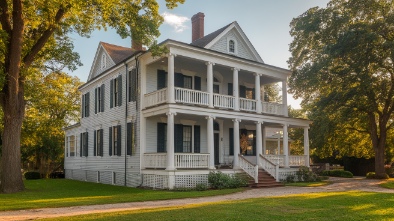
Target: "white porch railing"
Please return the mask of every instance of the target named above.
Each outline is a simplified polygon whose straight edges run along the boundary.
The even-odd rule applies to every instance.
[[[184,103],[202,105],[208,105],[209,103],[209,93],[200,91],[182,88],[177,88],[179,87],[175,88],[175,101],[180,103]]]
[[[165,153],[146,153],[145,152],[143,161],[144,163],[144,167],[147,168],[166,168],[167,164],[167,154]]]
[[[289,158],[289,165],[292,166],[303,166],[307,165],[305,163],[306,155],[290,155]]]
[[[263,113],[279,115],[283,115],[283,104],[275,103],[266,102],[262,102],[262,111]]]
[[[243,98],[240,98],[239,101],[240,101],[239,106],[240,104],[240,110],[248,111],[252,111],[255,112],[256,110],[256,100]]]
[[[167,88],[163,88],[163,89],[158,90],[144,95],[144,103],[145,107],[155,106],[156,105],[167,102]]]
[[[278,165],[282,167],[284,166],[285,155],[263,155],[266,159],[273,163]]]
[[[276,179],[277,182],[279,182],[279,164],[276,164],[272,162],[266,158],[262,155],[261,154],[259,155],[260,159],[260,164],[259,166],[266,171],[272,176]]]
[[[234,109],[234,107],[235,97],[227,95],[218,94],[214,94],[214,106],[216,107],[223,108]]]
[[[258,184],[258,165],[255,165],[251,163],[247,160],[241,155],[239,155],[239,164],[240,168],[244,170],[247,174],[254,178],[256,184],[257,182]]]
[[[175,163],[174,161],[175,168],[209,168],[209,154],[205,154],[197,153],[196,154],[190,153],[175,153]],[[143,163],[144,161],[144,167],[147,168],[166,168],[167,166],[167,153],[145,153]]]
[[[175,168],[209,168],[209,154],[197,154],[179,153],[175,153]]]

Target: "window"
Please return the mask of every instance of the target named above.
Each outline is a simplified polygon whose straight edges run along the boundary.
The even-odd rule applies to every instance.
[[[214,78],[213,81],[214,79],[213,86],[213,93],[220,93],[220,89],[219,91],[220,87],[220,82],[219,81],[215,76]]]
[[[136,67],[129,72],[129,86],[128,84],[129,89],[128,90],[129,102],[132,101],[136,101],[137,99],[137,72]]]
[[[250,155],[254,156],[256,153],[256,132],[257,131],[253,130],[240,129],[240,153],[244,155]]]
[[[99,129],[101,130],[96,130],[94,133],[94,156],[103,156],[103,129]]]
[[[87,157],[88,155],[88,132],[85,132],[80,134],[80,157]]]
[[[200,153],[200,125],[189,126],[191,125],[174,124],[174,151],[178,153],[192,153],[194,148],[194,153]],[[163,123],[157,123],[157,152],[166,152],[167,138],[167,124]]]
[[[68,136],[67,139],[68,150],[67,151],[67,156],[73,157],[74,155],[75,157],[75,137],[73,134],[72,136]]]
[[[127,155],[132,155],[134,148],[135,143],[134,140],[134,135],[135,137],[134,130],[134,123],[130,122],[128,123],[127,124]]]
[[[183,126],[183,148],[182,152],[186,152],[188,153],[192,152],[192,126]]]
[[[181,73],[174,73],[175,77],[174,82],[175,87],[185,88],[190,89],[201,90],[201,77],[197,76],[194,76],[194,89],[193,86],[193,77],[191,76],[184,75]],[[157,90],[168,87],[167,86],[167,75],[168,73],[163,70],[157,70]]]
[[[106,55],[104,54],[102,54],[101,61],[101,69],[105,69],[106,67]]]
[[[110,83],[110,106],[111,108],[119,106],[123,105],[122,104],[122,75],[120,75],[116,78],[111,80]]]
[[[234,40],[230,40],[229,43],[229,52],[231,53],[235,53],[235,44]]]
[[[82,95],[82,118],[87,117],[89,117],[89,108],[90,98],[90,94],[89,92],[87,93]]]
[[[192,78],[191,76],[187,76],[183,75],[183,82],[184,80],[183,88],[192,89]]]
[[[104,112],[104,105],[105,89],[105,85],[103,84],[99,87],[95,88],[95,114],[97,114],[99,112]]]
[[[109,128],[109,154],[110,156],[114,155],[121,156],[121,125],[117,125]]]

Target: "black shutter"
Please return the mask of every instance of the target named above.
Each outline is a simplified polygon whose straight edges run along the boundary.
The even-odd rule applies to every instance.
[[[90,93],[89,91],[86,95],[85,103],[86,101],[87,103],[87,109],[86,112],[87,110],[86,117],[89,117],[90,113]]]
[[[194,125],[194,153],[200,153],[200,126],[198,125]]]
[[[234,155],[234,130],[233,128],[229,128],[229,155]]]
[[[118,125],[117,128],[118,132],[117,133],[117,156],[121,156],[121,125]]]
[[[119,75],[118,78],[118,106],[121,106],[122,104],[122,75]]]
[[[113,97],[114,91],[114,87],[113,83],[114,85],[114,80],[112,80],[114,79],[110,80],[110,108],[113,108]]]
[[[85,116],[85,94],[83,94],[82,97],[82,118],[86,117]]]
[[[183,151],[183,125],[181,124],[175,124],[174,127],[174,142],[175,148],[174,146],[175,153],[182,153]]]
[[[98,108],[101,108],[101,112],[104,112],[105,102],[105,98],[104,100],[105,96],[105,85],[104,83],[101,87],[101,107]]]
[[[87,158],[88,154],[88,132],[85,132],[85,142],[84,149],[84,153]]]
[[[133,123],[129,122],[131,123],[127,123],[127,145],[126,143],[127,149],[127,155],[132,155],[132,149],[133,141],[132,143],[133,133]]]
[[[252,89],[252,99],[256,99],[255,96],[255,89]]]
[[[80,157],[82,157],[83,143],[83,133],[80,133]]]
[[[103,129],[101,129],[100,132],[100,146],[99,149],[100,147],[99,155],[102,156],[103,156]]]
[[[233,93],[233,84],[232,83],[228,83],[228,95],[231,95],[232,97]]]
[[[253,155],[256,155],[256,132],[254,129],[253,134],[253,147],[252,145],[253,149]],[[261,148],[260,146],[259,148]]]
[[[246,98],[246,87],[241,85],[240,87],[239,85],[239,97],[244,98]]]
[[[97,109],[98,97],[98,93],[97,92],[98,88],[95,88],[95,114],[97,114]]]
[[[158,153],[162,152],[166,152],[166,130],[166,124],[164,123],[157,123],[157,151]]]
[[[129,86],[130,88],[129,101],[136,101],[137,97],[137,92],[136,88],[137,90],[136,83],[137,82],[136,75],[136,70],[135,68],[131,70],[130,75],[130,84]]]
[[[94,156],[97,156],[96,148],[97,146],[97,138],[96,133],[99,131],[97,130],[95,131],[94,132]]]
[[[109,127],[109,156],[112,156],[112,135],[113,137],[112,132],[112,127]]]
[[[163,70],[157,70],[157,90],[159,90],[166,87],[167,86],[166,83],[166,72]]]
[[[201,91],[201,77],[197,76],[194,76],[194,89],[197,90]]]
[[[184,77],[182,73],[175,73],[175,84],[174,82],[175,86],[175,87],[179,87],[183,88],[184,86]]]

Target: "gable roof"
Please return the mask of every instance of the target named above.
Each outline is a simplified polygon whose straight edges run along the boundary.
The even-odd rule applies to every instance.
[[[124,60],[125,58],[130,56],[136,52],[136,51],[130,48],[120,46],[107,43],[103,42],[100,42],[100,43],[104,48],[113,61],[114,61],[115,65]]]
[[[236,30],[246,44],[248,48],[258,62],[264,63],[263,59],[260,56],[243,31],[239,25],[236,21],[233,22],[207,35],[201,38],[194,41],[189,45],[191,45],[208,49],[210,48],[224,36],[229,32],[234,29]]]

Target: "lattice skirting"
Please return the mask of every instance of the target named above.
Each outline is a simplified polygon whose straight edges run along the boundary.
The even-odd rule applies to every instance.
[[[156,189],[168,189],[168,175],[163,175],[147,174],[143,174],[143,179],[142,186],[146,187],[150,187]]]
[[[70,179],[82,181],[93,182],[114,185],[124,185],[125,178],[124,173],[125,172],[106,171],[88,170],[76,170],[66,169],[65,172],[65,177],[66,179]],[[126,185],[130,187],[136,187],[141,185],[141,181],[142,179],[141,174],[137,174],[129,173],[127,175]]]
[[[197,184],[204,184],[208,185],[208,174],[197,174],[193,175],[176,175],[174,176],[175,180],[175,188],[195,188]],[[169,185],[168,183],[169,181],[169,175],[146,174],[145,174],[143,174],[143,182],[142,186],[148,187],[156,189],[168,189]]]
[[[280,171],[279,174],[279,181],[286,181],[287,177],[291,175],[297,177],[296,175],[297,171]]]

